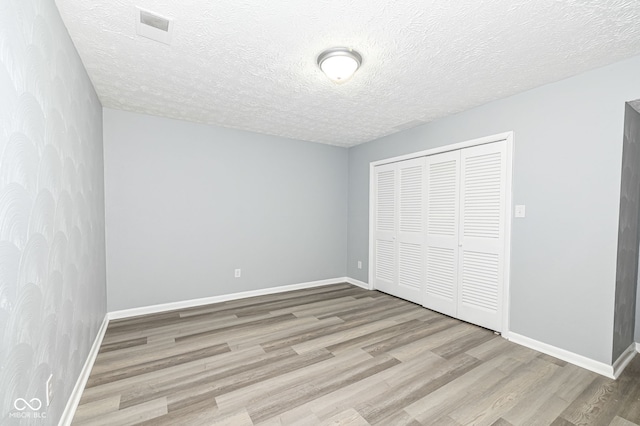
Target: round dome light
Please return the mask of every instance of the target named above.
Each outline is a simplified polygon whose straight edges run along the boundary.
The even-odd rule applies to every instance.
[[[362,61],[361,55],[357,52],[351,49],[338,47],[329,49],[321,53],[318,57],[318,64],[321,70],[334,82],[341,83],[349,79],[361,65]]]

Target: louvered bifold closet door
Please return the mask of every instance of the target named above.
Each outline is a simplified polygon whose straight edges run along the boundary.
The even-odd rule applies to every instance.
[[[397,267],[396,244],[395,238],[397,217],[396,200],[396,168],[396,164],[388,164],[375,167],[374,172],[374,221],[373,274],[373,280],[374,288],[385,292],[392,293],[397,284]]]
[[[502,331],[503,290],[504,283],[506,200],[506,142],[503,141],[465,149],[461,153],[461,189],[460,232],[459,272],[458,318],[471,322],[496,331]]]
[[[398,162],[398,217],[397,240],[398,275],[397,286],[392,294],[410,301],[420,304],[422,303],[422,285],[424,278],[424,270],[423,263],[425,235],[424,230],[424,179],[425,157]]]
[[[425,279],[423,305],[428,308],[452,316],[456,316],[457,310],[458,288],[458,263],[459,187],[460,150],[426,157],[426,234]]]

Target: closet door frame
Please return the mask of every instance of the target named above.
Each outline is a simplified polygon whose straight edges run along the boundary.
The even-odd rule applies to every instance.
[[[504,272],[503,304],[502,321],[502,336],[508,338],[510,327],[510,288],[511,244],[511,230],[513,214],[512,197],[513,157],[514,131],[507,132],[466,141],[395,157],[376,161],[370,163],[369,214],[369,267],[368,274],[370,283],[369,288],[376,289],[372,280],[374,275],[373,251],[375,234],[374,223],[374,204],[377,191],[375,179],[375,167],[380,165],[433,155],[496,142],[506,141],[506,162],[505,205]]]

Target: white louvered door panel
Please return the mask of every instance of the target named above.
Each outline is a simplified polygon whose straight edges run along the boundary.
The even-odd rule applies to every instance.
[[[423,305],[428,308],[452,316],[456,316],[458,295],[458,264],[459,188],[460,151],[454,151],[426,157],[426,243],[425,276]]]
[[[460,246],[459,272],[458,318],[471,322],[496,331],[502,331],[505,244],[506,198],[506,142],[502,141],[461,150]]]
[[[397,285],[397,254],[396,247],[397,197],[397,167],[394,163],[375,167],[374,172],[375,197],[374,204],[374,219],[373,278],[374,288],[386,292],[392,292]]]
[[[423,258],[425,237],[424,232],[424,179],[425,157],[397,163],[398,183],[398,229],[397,233],[398,275],[397,285],[392,294],[418,304],[422,304],[422,285],[424,278]]]

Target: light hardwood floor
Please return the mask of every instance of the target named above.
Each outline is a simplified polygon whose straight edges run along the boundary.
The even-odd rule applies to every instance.
[[[492,332],[431,311],[380,292],[368,291],[346,284],[341,284],[228,302],[111,322],[74,418],[74,425],[282,425],[472,425],[600,425],[627,426],[640,424],[640,357],[636,357],[617,382],[510,342]]]

